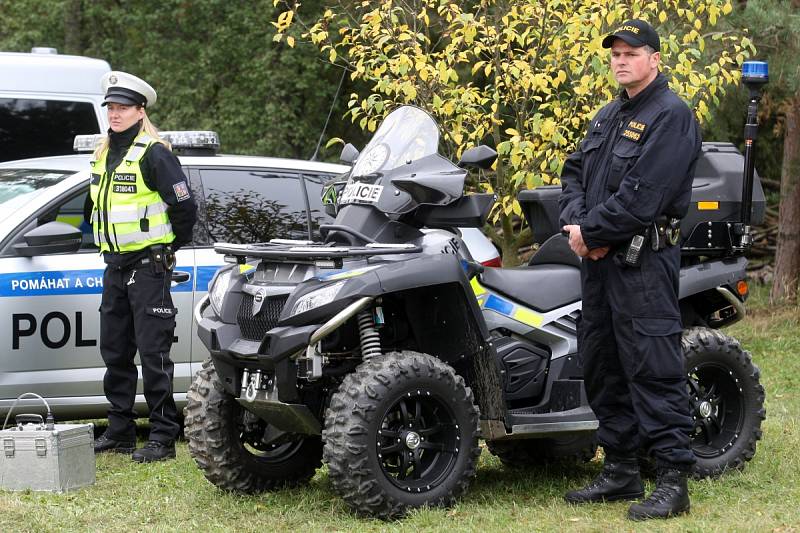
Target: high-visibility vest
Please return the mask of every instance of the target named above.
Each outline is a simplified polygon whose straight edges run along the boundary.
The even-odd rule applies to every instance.
[[[150,189],[145,182],[141,171],[140,162],[147,149],[158,140],[142,131],[137,135],[123,159],[111,175],[106,172],[107,149],[100,154],[99,158],[91,162],[90,194],[93,204],[91,219],[95,242],[102,252],[128,252],[137,251],[155,244],[165,244],[173,242],[175,238],[167,213],[167,205],[161,198],[158,192]]]

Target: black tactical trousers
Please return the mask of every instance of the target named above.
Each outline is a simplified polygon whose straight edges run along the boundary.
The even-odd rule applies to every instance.
[[[170,292],[171,272],[156,273],[152,263],[122,267],[108,265],[104,273],[101,312],[100,352],[105,363],[104,392],[111,406],[108,412],[109,425],[108,432],[110,437],[119,440],[135,440],[135,416],[134,405],[138,375],[134,360],[138,348],[142,367],[143,391],[150,413],[150,440],[170,442],[177,438],[180,431],[173,394],[173,364],[169,357],[175,326],[175,311]]]
[[[688,470],[695,460],[690,444],[690,433],[693,428],[689,407],[684,360],[680,346],[682,328],[678,303],[679,247],[671,247],[660,251],[644,250],[641,266],[636,268],[626,267],[612,252],[599,261],[584,260],[582,266],[583,311],[578,326],[579,350],[583,359],[585,383],[590,404],[600,423],[598,437],[608,457],[631,457],[642,446],[655,457],[659,466]]]

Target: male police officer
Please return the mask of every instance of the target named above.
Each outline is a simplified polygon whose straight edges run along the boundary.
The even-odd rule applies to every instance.
[[[604,48],[611,48],[611,68],[623,91],[593,118],[578,151],[569,157],[562,172],[561,222],[574,252],[582,258],[583,309],[578,333],[588,397],[600,424],[598,436],[606,455],[603,471],[586,487],[566,494],[568,503],[641,498],[643,494],[636,452],[642,446],[656,459],[658,474],[656,489],[648,499],[632,505],[627,516],[635,520],[676,515],[690,511],[686,477],[695,460],[688,437],[692,428],[680,340],[682,329],[678,298],[680,248],[674,240],[676,221],[688,212],[694,168],[701,148],[698,124],[687,106],[668,87],[667,79],[659,72],[660,40],[654,29],[642,20],[629,20],[602,41]]]
[[[92,162],[90,191],[92,232],[107,264],[103,280],[100,351],[107,368],[104,380],[105,393],[110,405],[108,430],[93,443],[96,452],[110,451],[130,453],[135,461],[146,462],[175,458],[174,442],[180,431],[172,389],[173,365],[169,357],[175,325],[175,310],[170,293],[171,275],[178,247],[191,241],[192,230],[196,217],[196,207],[186,178],[177,159],[158,136],[158,132],[148,119],[145,109],[156,101],[156,91],[143,80],[123,72],[110,72],[102,79],[110,127],[108,138],[97,150]],[[136,434],[134,404],[138,375],[134,360],[137,348],[141,359],[144,395],[150,411],[150,439],[143,448],[134,451]]]

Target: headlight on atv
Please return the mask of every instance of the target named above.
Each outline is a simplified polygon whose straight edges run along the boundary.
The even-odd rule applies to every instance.
[[[223,299],[228,290],[233,272],[233,269],[228,269],[227,271],[219,273],[215,278],[209,290],[209,294],[212,307],[217,314],[221,314]]]
[[[340,281],[308,293],[296,301],[292,309],[290,316],[306,312],[329,303],[334,300],[338,293],[347,281]]]

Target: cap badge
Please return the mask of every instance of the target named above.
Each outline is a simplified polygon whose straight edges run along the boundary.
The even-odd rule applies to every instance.
[[[619,32],[624,31],[628,31],[635,34],[639,34],[640,30],[639,28],[631,25],[624,25],[617,30]]]
[[[117,77],[115,75],[111,75],[108,80],[111,85],[113,85],[117,83],[118,81]]]

